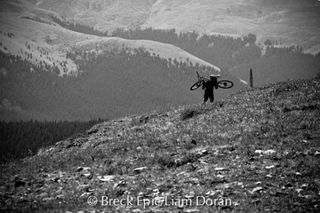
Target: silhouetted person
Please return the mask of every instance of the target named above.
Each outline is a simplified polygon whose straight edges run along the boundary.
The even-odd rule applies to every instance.
[[[208,100],[209,99],[211,103],[214,101],[214,88],[217,89],[218,89],[218,82],[217,78],[221,76],[217,75],[213,75],[212,73],[210,76],[210,80],[205,82],[202,86],[202,88],[204,91],[204,96],[203,103],[205,104]]]

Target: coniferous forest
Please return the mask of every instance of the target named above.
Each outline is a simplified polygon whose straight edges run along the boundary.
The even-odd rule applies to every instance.
[[[32,121],[9,121],[11,122],[0,121],[0,157],[1,155],[0,163],[1,163],[29,156],[36,154],[40,148],[49,146],[54,144],[58,141],[62,140],[77,134],[78,133],[82,133],[86,130],[93,126],[94,124],[102,122],[104,120],[98,119],[97,120],[83,121]]]

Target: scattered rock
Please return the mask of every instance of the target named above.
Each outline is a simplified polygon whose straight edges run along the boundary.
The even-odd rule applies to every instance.
[[[93,192],[85,192],[80,195],[81,199],[82,197],[86,198],[93,194]]]
[[[252,195],[253,194],[259,192],[263,190],[263,188],[259,186],[260,187],[255,187],[253,190],[249,191]]]
[[[255,150],[254,154],[255,152],[255,154],[264,155],[271,155],[276,153],[276,151],[271,149],[267,150]]]
[[[66,197],[62,194],[58,195],[57,194],[56,199],[64,199]]]
[[[205,194],[208,196],[214,196],[214,195],[222,193],[222,190],[217,190],[213,191],[209,191]]]
[[[101,181],[105,182],[109,182],[113,180],[115,177],[114,175],[105,175],[103,176],[97,176],[97,178]]]
[[[229,169],[222,167],[218,167],[213,169],[215,170],[213,171],[227,171]]]
[[[91,169],[90,167],[78,167],[76,170],[76,172],[87,171]]]
[[[123,187],[125,187],[127,184],[125,180],[122,180],[118,182],[119,183],[114,184],[114,188]]]
[[[183,212],[185,213],[189,213],[200,212],[200,210],[196,208],[192,208],[194,209],[184,209]]]
[[[144,171],[148,169],[147,167],[141,167],[133,169],[134,173],[139,174]]]
[[[47,197],[48,195],[48,193],[46,192],[44,192],[39,195],[40,198]]]
[[[48,197],[41,199],[46,202],[48,202],[54,200],[54,198],[52,197]]]
[[[99,131],[99,130],[100,129],[95,127],[87,131],[87,133],[88,135],[96,133]]]
[[[275,165],[271,165],[269,166],[265,166],[265,169],[271,169],[275,168]]]

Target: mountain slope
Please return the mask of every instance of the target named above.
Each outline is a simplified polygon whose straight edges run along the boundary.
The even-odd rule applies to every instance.
[[[42,62],[51,66],[56,66],[60,71],[60,75],[69,74],[77,74],[79,71],[75,63],[66,57],[66,54],[73,49],[75,49],[84,44],[91,44],[91,46],[99,47],[99,43],[104,42],[109,44],[103,45],[111,51],[117,49],[121,50],[126,48],[137,49],[142,48],[161,57],[166,59],[171,58],[176,58],[180,61],[188,61],[194,64],[198,63],[201,65],[214,67],[219,72],[218,68],[172,45],[149,41],[134,41],[117,38],[103,38],[96,36],[75,32],[64,28],[54,22],[54,18],[61,19],[58,15],[50,11],[40,9],[31,4],[21,1],[13,2],[6,1],[3,7],[9,9],[0,12],[1,20],[0,24],[1,28],[1,32],[0,36],[1,42],[0,50],[5,53],[12,55],[18,56],[31,62],[38,65]],[[103,51],[108,49],[100,49]]]
[[[163,211],[176,212],[227,212],[231,210],[239,212],[255,212],[259,211],[302,212],[319,211],[319,151],[319,131],[320,83],[318,79],[284,82],[241,92],[211,105],[202,106],[198,105],[183,106],[166,112],[127,117],[98,124],[83,134],[61,141],[49,148],[41,150],[38,155],[24,160],[23,163],[13,164],[2,167],[1,186],[1,210],[22,211],[34,210],[45,211],[82,211],[155,212]],[[107,205],[106,199],[125,199],[124,203]],[[88,196],[97,196],[97,204],[93,198]],[[150,200],[160,200],[157,205]],[[128,196],[132,202],[127,203]],[[161,202],[162,198],[168,202]]]
[[[35,1],[38,7],[55,11],[61,15],[72,21],[93,26],[97,29],[103,31],[112,31],[118,28],[132,29],[139,27],[150,27],[160,29],[177,29],[177,31],[195,31],[208,34],[223,34],[235,36],[246,35],[249,33],[254,33],[262,43],[267,39],[276,40],[285,45],[298,45],[303,46],[306,51],[314,53],[319,52],[319,44],[320,40],[318,27],[320,22],[320,3],[316,0],[282,0],[278,1],[252,0],[233,1],[231,0],[203,0],[199,1],[193,0],[186,1],[182,0],[170,1],[172,0],[143,0],[138,3],[135,1],[119,0],[115,1],[111,0],[86,0],[74,2],[72,1],[54,1],[42,0],[40,1]]]
[[[172,105],[189,104],[201,101],[201,95],[197,93],[190,93],[189,88],[195,81],[195,70],[202,70],[202,74],[216,73],[221,72],[219,68],[173,45],[147,40],[129,40],[112,37],[104,37],[72,31],[63,27],[64,19],[54,12],[39,8],[27,1],[4,1],[0,14],[1,18],[0,23],[1,28],[0,39],[1,60],[0,65],[1,70],[0,77],[1,86],[0,99],[0,120],[20,119],[59,120],[63,119],[72,120],[87,120],[99,117],[112,118],[134,113],[166,108]],[[232,76],[231,78],[235,83],[235,90],[245,86]]]
[[[198,64],[201,66],[212,68],[212,71],[217,73],[221,72],[220,68],[209,63],[199,58],[194,56],[187,52],[173,45],[154,41],[148,40],[130,40],[112,37],[106,38],[97,38],[89,40],[81,41],[76,44],[76,49],[79,49],[87,51],[94,51],[98,53],[105,51],[118,51],[127,50],[130,52],[139,49],[143,50],[149,53],[154,56],[158,56],[161,58],[168,60],[177,60],[177,62],[182,63],[186,62],[190,65],[194,65]]]

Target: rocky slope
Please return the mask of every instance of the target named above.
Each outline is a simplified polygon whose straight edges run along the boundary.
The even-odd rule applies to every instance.
[[[20,211],[75,212],[79,211],[102,212],[226,212],[234,211],[241,212],[314,212],[319,211],[320,193],[319,161],[320,151],[319,143],[320,139],[320,79],[285,82],[240,92],[214,104],[185,106],[165,112],[157,112],[136,116],[131,116],[99,124],[84,133],[62,141],[51,147],[41,150],[37,155],[19,162],[1,166],[0,193],[1,210]]]

